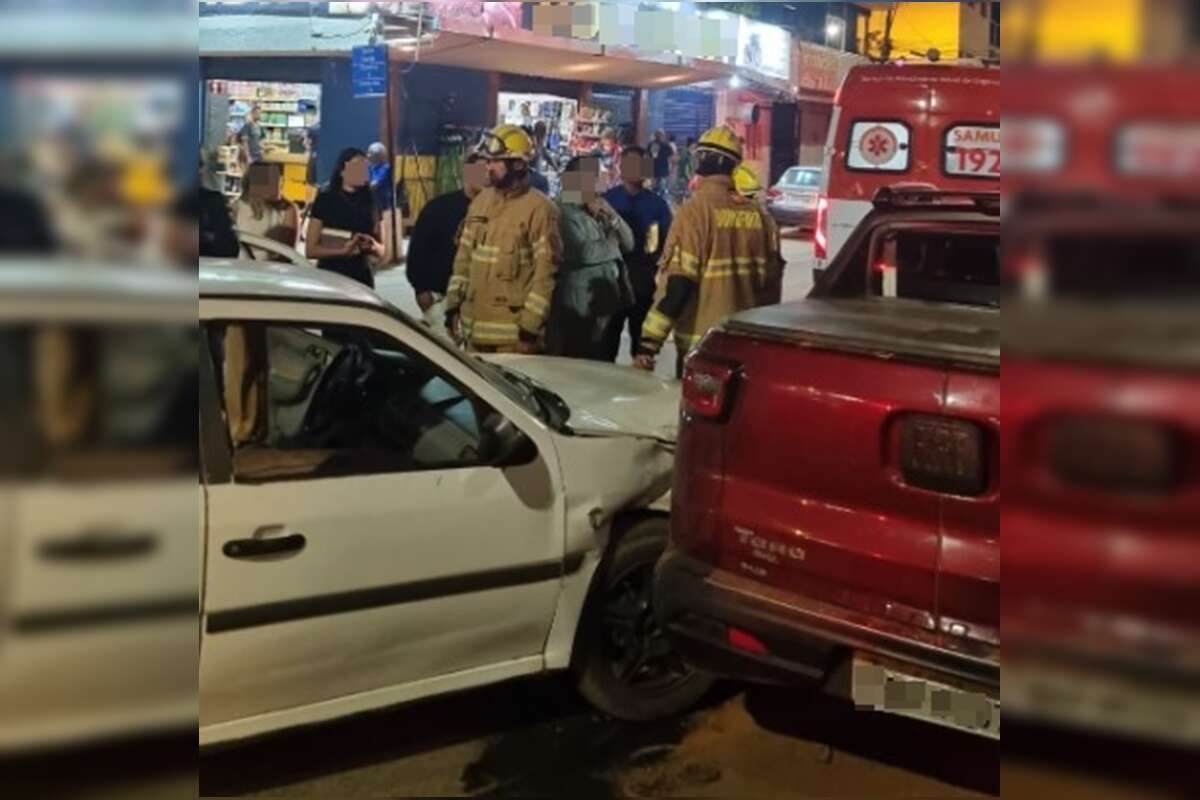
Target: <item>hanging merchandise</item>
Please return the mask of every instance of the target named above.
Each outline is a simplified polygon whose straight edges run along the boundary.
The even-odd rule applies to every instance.
[[[603,135],[608,130],[612,130],[616,134],[613,124],[614,117],[612,111],[596,107],[584,106],[577,111],[570,148],[574,154],[594,153],[600,151]]]

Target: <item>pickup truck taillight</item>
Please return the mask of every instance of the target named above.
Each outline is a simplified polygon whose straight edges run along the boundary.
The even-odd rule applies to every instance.
[[[733,389],[737,374],[737,365],[717,361],[694,353],[686,362],[683,380],[683,401],[685,409],[692,414],[705,419],[724,421],[731,405]]]
[[[828,230],[829,200],[827,196],[822,195],[818,197],[814,235],[814,255],[816,259],[823,260],[827,258],[828,250]]]
[[[923,414],[912,414],[902,420],[900,430],[900,459],[902,476],[906,484],[931,491],[964,496],[982,495],[987,485],[986,462],[984,451],[984,433],[980,427],[968,421]]]

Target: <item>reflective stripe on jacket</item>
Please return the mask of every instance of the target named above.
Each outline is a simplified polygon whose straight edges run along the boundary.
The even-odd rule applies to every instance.
[[[530,337],[541,337],[548,316],[562,254],[559,214],[554,204],[539,192],[524,187],[506,194],[490,188],[480,193],[469,206],[447,293],[447,311],[460,313],[463,334],[468,344],[490,348],[516,345],[522,330]]]
[[[664,251],[661,274],[653,308],[643,326],[643,346],[655,352],[673,331],[681,351],[692,348],[708,330],[729,315],[751,308],[778,302],[783,264],[780,254],[778,228],[766,212],[756,203],[733,196],[733,180],[725,175],[704,178],[693,196],[678,212]],[[671,277],[682,277],[697,285],[683,311],[674,318],[659,308]]]

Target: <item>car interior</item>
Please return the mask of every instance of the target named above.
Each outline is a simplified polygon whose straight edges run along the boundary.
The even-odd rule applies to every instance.
[[[998,227],[967,224],[956,226],[950,222],[920,223],[882,224],[851,253],[847,253],[845,264],[819,288],[827,296],[844,298],[889,297],[995,308],[999,307],[1002,290],[1000,274],[1000,239]]]
[[[294,475],[330,475],[359,472],[450,468],[481,464],[482,421],[490,412],[478,400],[440,373],[429,361],[375,332],[351,327],[237,323],[224,328],[223,342],[226,412],[235,449],[235,474],[249,480]]]

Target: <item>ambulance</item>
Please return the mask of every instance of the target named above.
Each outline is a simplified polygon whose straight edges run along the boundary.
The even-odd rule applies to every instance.
[[[1000,191],[1000,70],[989,66],[888,64],[859,66],[851,69],[837,94],[825,153],[823,186],[818,202],[814,247],[818,268],[825,268],[872,208],[872,201],[879,189],[900,184],[922,184],[941,191],[974,193]]]

